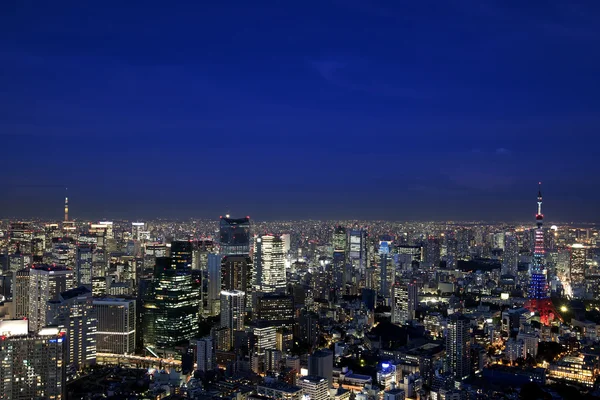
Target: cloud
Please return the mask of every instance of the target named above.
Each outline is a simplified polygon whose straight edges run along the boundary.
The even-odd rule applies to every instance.
[[[495,152],[496,152],[497,155],[507,155],[511,154],[510,150],[506,149],[507,148],[499,147],[501,148],[497,148]]]

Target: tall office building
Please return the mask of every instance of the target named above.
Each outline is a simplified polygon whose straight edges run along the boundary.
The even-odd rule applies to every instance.
[[[95,364],[96,360],[96,339],[97,319],[93,303],[92,293],[90,289],[84,286],[83,286],[63,292],[59,295],[59,300],[52,300],[48,302],[47,321],[49,325],[58,326],[62,331],[66,332],[65,340],[66,348],[66,356],[65,361],[68,375],[71,376],[82,369],[83,367]]]
[[[65,371],[65,342],[64,333],[60,332],[58,328],[44,328],[34,333],[29,333],[28,320],[5,320],[0,322],[0,399],[49,399],[60,400],[65,399],[66,376]]]
[[[146,239],[145,224],[144,222],[132,222],[132,236],[134,240],[138,240],[138,241]]]
[[[380,274],[379,279],[379,293],[382,297],[387,298],[390,296],[390,287],[394,281],[395,275],[394,267],[390,252],[391,247],[393,244],[393,238],[386,236],[379,241],[379,270]]]
[[[456,381],[460,381],[468,377],[471,372],[471,349],[470,326],[470,320],[462,314],[454,314],[449,317],[446,338],[446,364],[447,372],[453,376]]]
[[[244,324],[246,301],[245,293],[241,291],[233,291],[221,291],[221,299],[220,306],[221,310],[220,318],[221,328],[226,328],[228,331],[228,340],[230,347],[233,345],[233,338],[234,332],[244,330]]]
[[[93,305],[97,319],[96,346],[97,352],[101,353],[124,354],[132,354],[135,350],[136,318],[136,304],[135,300],[124,299],[120,298],[99,298],[93,300]]]
[[[441,259],[441,245],[439,239],[433,237],[429,237],[426,245],[425,258],[425,262],[436,268],[439,267]]]
[[[196,347],[197,359],[197,370],[204,372],[213,370],[216,367],[215,362],[215,353],[214,342],[212,337],[208,336],[201,339],[197,341]]]
[[[236,290],[243,291],[249,294],[252,288],[252,260],[249,256],[243,255],[236,255],[232,256],[224,256],[221,261],[221,290],[230,291]]]
[[[35,332],[46,326],[46,310],[48,301],[54,300],[58,300],[59,294],[71,288],[73,283],[73,270],[61,266],[57,266],[43,264],[32,266],[29,272],[29,311],[28,315],[30,324],[29,328]]]
[[[348,236],[345,228],[341,226],[337,226],[334,231],[333,236],[333,249],[332,266],[333,280],[335,287],[342,288],[345,284],[351,280],[350,272],[347,267],[348,261]]]
[[[171,350],[178,346],[186,343],[196,335],[198,329],[201,291],[200,286],[192,274],[192,270],[185,266],[186,262],[173,261],[171,257],[157,257],[155,263],[155,270],[153,279],[144,298],[142,319],[144,330],[144,346],[153,348],[158,351]]]
[[[171,244],[171,269],[176,270],[184,271],[188,271],[192,269],[193,251],[192,241],[173,241]]]
[[[75,270],[76,274],[77,284],[80,285],[91,285],[93,274],[93,256],[94,246],[90,244],[80,244],[77,246],[76,265]]]
[[[246,255],[250,254],[250,221],[249,217],[235,219],[224,217],[220,217],[220,238],[221,254],[226,255]]]
[[[30,269],[26,268],[16,272],[14,276],[15,277],[13,289],[13,306],[14,308],[13,315],[15,319],[26,318],[29,316],[29,289]]]
[[[367,233],[363,230],[354,229],[349,232],[349,251],[348,256],[349,260],[354,268],[355,269],[363,270],[368,267],[367,240]]]
[[[514,232],[507,232],[505,235],[504,246],[504,250],[502,268],[502,273],[512,275],[516,277],[519,258],[519,248],[517,238]]]
[[[256,271],[256,286],[260,292],[274,292],[286,289],[286,278],[285,259],[283,251],[283,243],[280,238],[272,235],[262,235],[256,239],[255,259]]]
[[[411,321],[415,318],[415,313],[418,302],[418,288],[416,283],[412,282],[396,282],[392,288],[392,303],[391,310],[392,314],[391,318],[391,322],[395,324],[405,324]]]
[[[221,281],[221,262],[222,256],[218,254],[209,254],[207,261],[207,298],[208,296],[207,305],[207,309],[206,311],[207,315],[214,316],[219,314],[220,310],[220,295],[222,282]]]
[[[579,244],[574,244],[570,246],[569,273],[570,277],[571,285],[582,285],[585,281],[585,277],[587,257],[587,249],[585,245]]]
[[[9,224],[9,243],[8,254],[13,254],[18,253],[26,255],[32,254],[32,248],[33,230],[30,222],[14,222]]]
[[[258,296],[255,316],[255,320],[261,324],[264,325],[280,327],[293,328],[294,324],[294,300],[293,296],[284,294],[269,293]]]
[[[330,350],[324,349],[320,349],[311,354],[308,359],[308,375],[318,376],[322,377],[326,379],[328,383],[328,387],[332,387],[333,381],[333,354]]]

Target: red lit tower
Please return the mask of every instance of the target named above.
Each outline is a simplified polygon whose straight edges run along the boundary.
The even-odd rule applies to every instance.
[[[529,310],[540,313],[540,322],[548,326],[554,318],[562,319],[554,307],[550,298],[548,298],[547,272],[545,264],[545,250],[543,224],[544,215],[542,213],[542,202],[541,183],[540,181],[537,202],[537,206],[536,221],[537,227],[534,232],[534,244],[533,261],[530,270],[530,280],[528,290],[528,300],[526,306]]]

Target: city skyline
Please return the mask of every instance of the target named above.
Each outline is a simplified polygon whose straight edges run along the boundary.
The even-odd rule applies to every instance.
[[[413,220],[472,219],[525,220],[530,214],[524,211],[533,184],[540,180],[546,185],[548,218],[566,221],[599,220],[596,205],[600,167],[595,161],[599,79],[600,58],[593,49],[600,38],[600,4],[590,1],[551,4],[541,7],[526,2],[513,8],[488,0],[433,3],[330,1],[289,4],[232,2],[226,5],[186,4],[164,9],[156,0],[140,6],[118,3],[57,5],[4,2],[0,7],[0,60],[3,64],[0,129],[5,169],[0,207],[2,216],[54,216],[40,204],[40,197],[60,198],[60,191],[68,186],[74,200],[73,213],[79,218],[174,217],[252,214],[260,219],[323,218],[334,213],[339,218]],[[244,196],[234,196],[233,188],[244,188]],[[174,196],[165,186],[181,188]]]

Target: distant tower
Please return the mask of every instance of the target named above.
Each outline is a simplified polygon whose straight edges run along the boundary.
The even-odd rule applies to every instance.
[[[68,221],[68,198],[66,195],[65,199],[64,212],[64,221]]]
[[[537,227],[534,232],[534,244],[533,261],[530,268],[530,279],[528,291],[528,296],[529,300],[526,306],[532,311],[537,311],[540,316],[540,322],[546,325],[548,325],[554,317],[560,318],[547,294],[547,282],[545,260],[545,247],[543,225],[542,203],[541,182],[540,182],[538,191],[537,206],[536,223]]]
[[[64,233],[65,231],[65,236],[69,236],[74,233],[76,229],[75,224],[73,221],[69,221],[69,213],[68,200],[68,196],[65,196],[64,212],[63,229]]]

